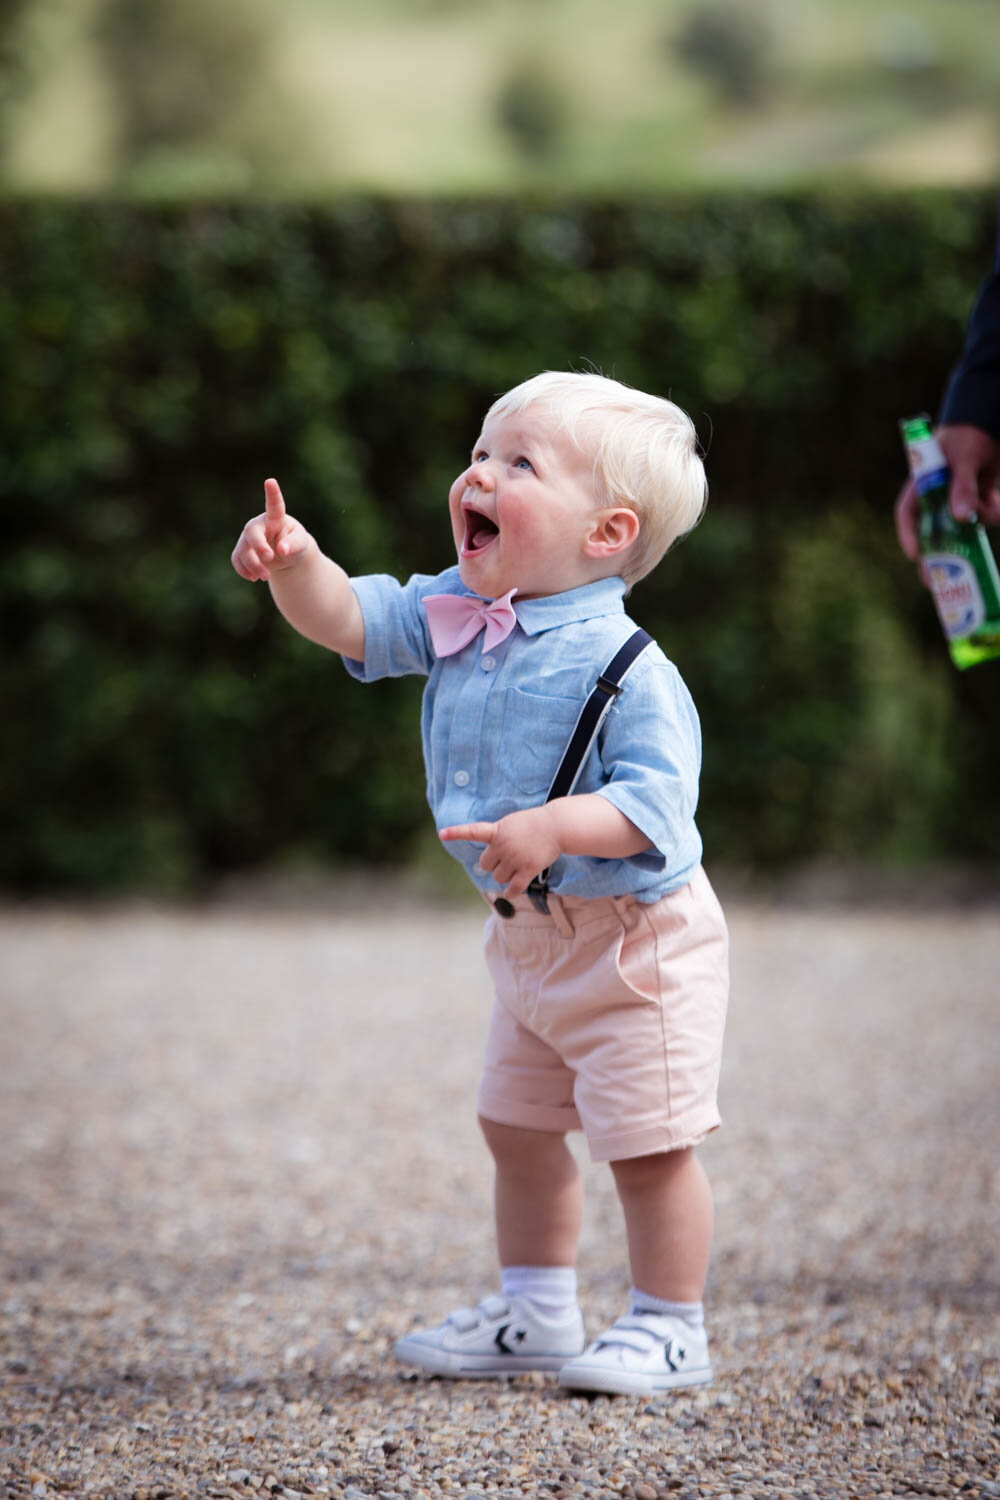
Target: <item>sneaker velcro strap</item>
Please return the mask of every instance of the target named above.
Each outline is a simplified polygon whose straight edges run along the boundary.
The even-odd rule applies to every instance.
[[[612,1327],[616,1329],[627,1329],[642,1330],[655,1340],[668,1338],[674,1330],[667,1319],[651,1313],[636,1313],[621,1316]]]
[[[491,1320],[509,1315],[511,1311],[510,1305],[506,1298],[498,1294],[491,1294],[480,1301],[477,1308],[486,1318]]]
[[[460,1308],[448,1315],[447,1322],[451,1324],[460,1332],[469,1332],[481,1324],[483,1320],[479,1310],[475,1308]]]
[[[509,1304],[505,1298],[496,1294],[491,1294],[485,1298],[474,1308],[460,1308],[449,1314],[447,1321],[462,1333],[469,1332],[482,1325],[484,1321],[493,1320],[508,1315],[510,1311]]]
[[[595,1348],[600,1348],[612,1346],[621,1346],[630,1348],[640,1353],[645,1354],[649,1353],[656,1341],[649,1334],[620,1329],[614,1327],[596,1341]]]
[[[647,1318],[640,1316],[623,1316],[596,1341],[597,1346],[624,1346],[645,1354],[649,1352],[657,1342],[665,1342],[650,1325]]]

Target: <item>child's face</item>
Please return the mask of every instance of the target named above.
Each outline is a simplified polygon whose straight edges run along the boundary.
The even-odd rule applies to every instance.
[[[449,507],[462,581],[484,598],[498,598],[516,586],[520,598],[560,593],[607,575],[610,569],[584,550],[600,509],[591,459],[578,448],[547,408],[535,405],[519,413],[499,415],[487,421],[473,451],[472,462],[450,488]]]

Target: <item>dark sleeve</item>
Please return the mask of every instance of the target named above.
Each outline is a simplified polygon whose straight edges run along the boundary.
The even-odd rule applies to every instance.
[[[1000,236],[998,236],[997,251],[992,273],[982,288],[970,318],[962,356],[950,379],[940,414],[940,422],[969,424],[979,427],[1000,441]]]

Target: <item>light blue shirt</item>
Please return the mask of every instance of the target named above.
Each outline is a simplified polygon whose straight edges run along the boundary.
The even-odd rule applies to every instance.
[[[427,797],[438,828],[475,821],[495,821],[514,811],[543,803],[579,714],[600,673],[636,627],[623,610],[624,580],[612,577],[560,594],[514,603],[519,623],[505,641],[485,652],[482,633],[460,652],[438,660],[434,654],[422,598],[437,593],[469,594],[456,566],[435,577],[416,575],[405,584],[382,574],[351,579],[365,619],[365,662],[344,660],[350,674],[361,681],[414,674],[428,676],[422,707],[422,737],[427,776]],[[625,860],[563,855],[552,867],[548,885],[557,894],[592,898],[632,894],[647,904],[686,884],[701,860],[702,843],[694,820],[701,755],[700,725],[691,697],[673,663],[652,643],[633,666],[590,751],[574,794],[598,793],[612,803],[647,836],[654,848]],[[502,888],[477,867],[482,844],[451,842],[443,846],[462,863],[477,888],[494,897]]]

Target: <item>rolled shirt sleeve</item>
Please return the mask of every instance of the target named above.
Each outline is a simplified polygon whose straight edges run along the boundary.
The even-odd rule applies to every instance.
[[[362,682],[409,675],[429,675],[435,660],[422,602],[424,595],[435,591],[441,579],[425,575],[414,575],[404,585],[390,575],[368,575],[349,579],[361,608],[365,626],[365,657],[363,662],[344,657],[344,665],[351,676]]]
[[[701,734],[696,708],[676,668],[654,647],[650,658],[628,678],[621,696],[609,715],[600,738],[600,757],[606,781],[593,789],[614,805],[651,841],[657,863],[696,863],[702,849],[695,822],[701,760]],[[653,851],[636,858],[649,861]]]

